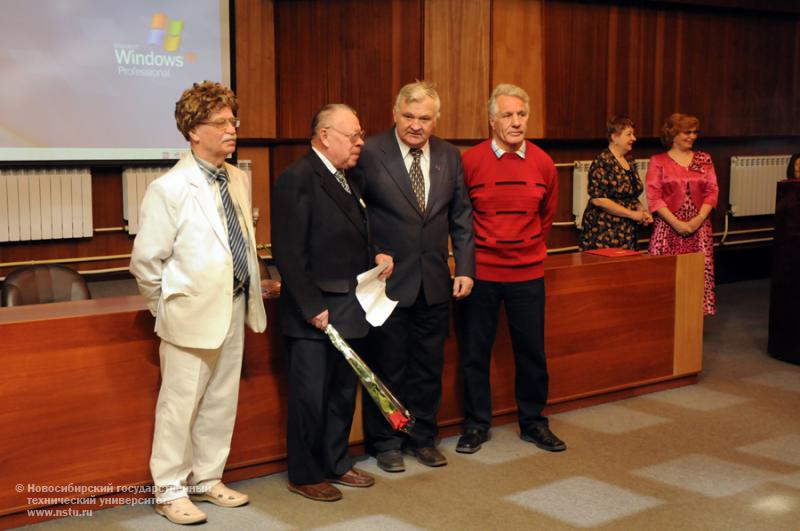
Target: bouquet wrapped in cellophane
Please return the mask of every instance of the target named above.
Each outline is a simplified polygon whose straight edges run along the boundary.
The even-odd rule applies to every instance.
[[[342,337],[332,325],[328,324],[324,331],[337,349],[342,353],[361,381],[364,387],[389,423],[392,428],[409,434],[414,424],[414,419],[409,412],[397,399]]]

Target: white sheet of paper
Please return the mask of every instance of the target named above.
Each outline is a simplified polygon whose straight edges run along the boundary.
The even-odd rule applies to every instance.
[[[365,311],[367,321],[373,326],[381,326],[386,320],[392,312],[398,303],[398,301],[393,301],[386,296],[386,284],[385,280],[377,279],[381,272],[389,265],[384,262],[371,269],[360,274],[357,277],[356,297],[362,307]]]

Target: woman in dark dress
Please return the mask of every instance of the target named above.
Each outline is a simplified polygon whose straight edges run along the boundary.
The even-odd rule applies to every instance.
[[[633,121],[624,115],[608,119],[607,126],[608,148],[599,154],[590,167],[588,179],[588,193],[590,198],[582,220],[582,232],[579,245],[582,251],[600,248],[622,248],[632,250],[636,249],[637,225],[649,225],[653,219],[651,215],[638,199],[644,188],[635,168],[633,159],[630,154],[635,138]]]

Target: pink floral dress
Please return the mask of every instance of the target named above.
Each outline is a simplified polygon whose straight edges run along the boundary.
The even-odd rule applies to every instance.
[[[714,287],[715,287],[712,226],[710,220],[706,219],[697,231],[687,236],[681,236],[665,221],[660,216],[655,217],[649,245],[649,254],[654,255],[673,255],[700,252],[704,253],[704,298],[703,305],[704,315],[714,315],[716,311]],[[687,182],[685,192],[685,197],[679,209],[672,213],[681,221],[688,221],[697,215],[699,211],[693,200],[689,184]],[[704,166],[711,164],[711,158],[704,152],[695,152],[692,162],[689,167],[690,171],[702,172]]]

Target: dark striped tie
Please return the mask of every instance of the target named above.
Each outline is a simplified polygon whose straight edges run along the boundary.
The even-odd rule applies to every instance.
[[[349,194],[352,194],[350,187],[345,177],[343,170],[339,169],[335,174],[336,179],[344,190]]]
[[[421,170],[420,159],[423,151],[419,148],[411,148],[410,152],[413,158],[413,160],[409,172],[413,191],[417,199],[421,211],[425,212],[425,191],[424,178]]]
[[[233,258],[234,276],[234,285],[240,284],[246,284],[249,280],[249,275],[247,259],[247,248],[228,189],[228,182],[227,177],[223,172],[219,172],[215,175],[219,189],[222,202],[225,213],[227,223],[229,244]]]

